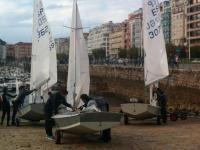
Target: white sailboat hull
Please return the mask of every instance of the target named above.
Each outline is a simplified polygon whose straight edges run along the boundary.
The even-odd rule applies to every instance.
[[[121,106],[122,112],[130,117],[135,118],[133,119],[141,120],[150,119],[155,117],[159,115],[160,113],[160,107],[153,106],[149,104],[141,103],[129,103],[125,104],[121,104]]]
[[[20,109],[18,113],[18,117],[22,119],[24,119],[30,121],[40,121],[45,119],[44,108],[44,103],[39,103],[37,104],[30,104],[21,108]]]
[[[53,117],[53,120],[54,118],[57,129],[63,132],[75,134],[90,134],[105,130],[116,126],[120,124],[121,116],[122,115],[118,113],[100,112],[87,112],[83,113],[75,113],[72,115],[71,116],[66,113],[63,115],[57,115]]]

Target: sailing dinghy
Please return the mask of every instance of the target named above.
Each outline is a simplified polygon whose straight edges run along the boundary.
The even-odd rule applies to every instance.
[[[161,17],[159,8],[159,2],[156,0],[144,0],[143,3],[143,41],[145,54],[144,59],[144,72],[145,86],[149,86],[150,88],[150,99],[149,103],[131,103],[121,104],[121,107],[122,111],[125,115],[125,124],[129,123],[128,122],[128,117],[132,117],[132,118],[140,120],[149,119],[157,116],[160,115],[160,107],[158,106],[157,105],[155,97],[153,95],[153,87],[158,87],[158,82],[163,79],[167,77],[169,74],[167,57],[164,38],[163,33],[161,22]]]
[[[34,2],[33,19],[33,28],[32,49],[31,68],[31,72],[30,89],[37,89],[39,90],[33,93],[33,94],[29,96],[29,103],[20,109],[18,115],[19,113],[19,118],[20,118],[31,121],[37,121],[44,120],[44,100],[40,96],[44,96],[45,92],[47,95],[47,90],[57,83],[57,64],[56,51],[54,39],[52,37],[43,6],[42,1],[40,0],[35,0]]]
[[[83,34],[83,30],[77,3],[77,0],[74,0],[72,18],[71,30],[70,43],[69,62],[68,73],[68,82],[67,84],[68,96],[67,98],[69,103],[77,109],[80,105],[80,97],[83,93],[89,95],[90,80],[89,69],[89,62],[88,53],[85,41]],[[61,137],[61,133],[83,134],[81,135],[96,133],[112,127],[116,126],[120,124],[121,115],[117,113],[101,112],[87,111],[81,112],[64,112],[57,115],[53,116],[56,126],[56,143],[60,143]]]

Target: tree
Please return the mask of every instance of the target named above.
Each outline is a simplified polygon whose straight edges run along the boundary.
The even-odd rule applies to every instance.
[[[68,62],[68,55],[64,53],[60,53],[62,54],[57,54],[57,60],[60,62],[58,63],[64,64]]]
[[[177,47],[173,44],[171,43],[167,43],[166,45],[166,49],[168,58],[171,58],[175,56]]]
[[[127,54],[128,56],[127,51],[126,49],[119,49],[119,50],[118,54],[119,58],[127,58]]]
[[[103,49],[96,49],[92,50],[92,53],[95,59],[99,60],[100,59],[105,59],[106,57],[106,51]]]
[[[129,49],[128,50],[128,58],[133,59],[135,59],[139,57],[139,50],[141,49],[134,47]]]
[[[190,49],[191,53],[191,57],[194,58],[200,58],[200,46],[195,46],[191,47],[191,51]]]

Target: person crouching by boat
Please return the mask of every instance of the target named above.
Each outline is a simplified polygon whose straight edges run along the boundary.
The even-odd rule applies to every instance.
[[[98,108],[97,112],[99,109],[102,112],[109,112],[109,104],[103,99],[93,99],[86,94],[82,94],[80,97],[80,98],[83,102],[85,104],[78,109],[83,110],[85,107],[86,109],[92,107],[90,106],[94,106]],[[103,130],[101,133],[100,141],[101,140],[103,140],[105,142],[109,142],[111,139],[111,129],[105,129],[107,130]]]
[[[48,96],[49,96],[47,101],[44,107],[45,117],[45,128],[46,134],[48,139],[51,140],[53,139],[53,134],[52,129],[54,125],[54,122],[52,118],[51,118],[55,112],[55,100],[52,93],[50,92],[48,92]]]
[[[167,99],[164,93],[160,88],[156,88],[157,99],[158,101],[158,106],[160,106],[160,112],[161,118],[163,123],[166,124],[167,122]],[[159,125],[160,123],[161,125],[160,121],[160,117],[159,116],[157,121]]]
[[[7,115],[7,126],[9,126],[10,118],[10,103],[9,98],[13,98],[17,96],[16,95],[14,96],[9,94],[8,91],[7,87],[4,87],[3,91],[2,100],[3,98],[2,103],[2,109],[3,111],[1,121],[1,125],[3,125],[4,120],[6,113]]]
[[[12,125],[16,125],[16,122],[15,121],[17,112],[20,107],[23,106],[25,98],[25,97],[29,95],[33,92],[37,90],[38,89],[28,90],[27,90],[25,86],[21,86],[20,88],[19,86],[19,93],[16,100],[14,101],[13,102],[13,110],[12,121]]]

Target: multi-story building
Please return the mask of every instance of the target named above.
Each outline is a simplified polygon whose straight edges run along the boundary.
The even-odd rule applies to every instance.
[[[140,9],[139,9],[134,12],[130,14],[129,15],[130,32],[130,39],[131,47],[141,48],[142,44],[142,18],[143,12],[141,7]]]
[[[6,42],[5,42],[0,39],[0,61],[5,61],[6,57]]]
[[[124,23],[124,29],[123,29],[125,33],[125,49],[130,49],[131,47],[131,31],[130,20],[126,20],[122,23]]]
[[[15,46],[11,44],[9,45],[7,45],[6,51],[7,55],[6,53],[8,59],[14,59],[15,57]]]
[[[68,38],[57,38],[59,39],[55,39],[56,48],[57,52],[57,54],[63,54],[68,55],[69,51],[70,39]]]
[[[28,43],[18,42],[20,43],[16,43],[14,47],[15,47],[15,58],[16,60],[29,59],[31,58],[32,44],[33,43]]]
[[[108,54],[109,46],[109,35],[112,31],[115,24],[111,21],[105,24],[100,25],[102,26],[96,27],[94,28],[89,31],[88,42],[88,53],[91,54],[94,49],[100,49],[105,50],[107,54],[106,55],[106,56],[110,55]]]
[[[171,5],[169,0],[167,0],[165,1],[160,4],[161,15],[162,29],[163,27],[164,38],[166,43],[170,43],[171,41]]]
[[[200,46],[200,0],[188,0],[187,13],[188,17],[187,18],[187,35],[188,43],[189,43],[191,47],[196,46]]]
[[[183,46],[186,42],[186,28],[187,10],[186,12],[187,4],[187,0],[171,0],[172,9],[171,18],[171,42],[177,46]]]
[[[112,33],[110,33],[109,38],[109,42],[110,40],[109,45],[110,43],[109,48],[109,56],[112,58],[118,58],[118,54],[120,49],[123,50],[125,49],[125,36],[124,27],[124,23],[122,23],[118,24],[115,28],[114,26]]]

